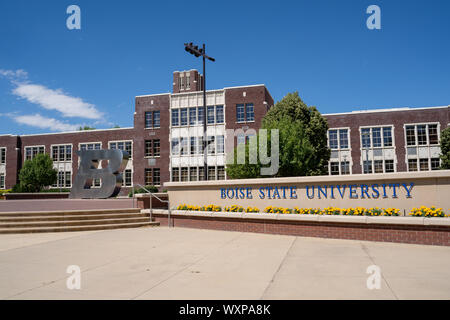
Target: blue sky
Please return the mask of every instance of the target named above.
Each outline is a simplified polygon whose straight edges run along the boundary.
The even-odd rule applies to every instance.
[[[24,134],[67,130],[83,124],[105,129],[117,125],[125,127],[133,126],[134,97],[138,95],[170,92],[173,70],[201,69],[201,60],[185,53],[183,42],[207,43],[207,53],[216,58],[216,62],[207,64],[207,89],[214,89],[232,86],[265,83],[276,102],[289,92],[298,91],[307,105],[315,105],[322,113],[328,113],[377,108],[438,106],[450,104],[450,1],[363,0],[327,1],[153,1],[50,0],[36,1],[15,0],[0,2],[0,134]],[[67,30],[67,6],[75,4],[81,8],[81,30]],[[368,30],[366,7],[374,4],[381,8],[381,30]]]

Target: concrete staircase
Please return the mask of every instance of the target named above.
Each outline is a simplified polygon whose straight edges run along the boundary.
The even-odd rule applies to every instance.
[[[85,210],[56,211],[44,212],[10,212],[0,213],[0,234],[36,233],[53,232],[84,231],[100,230],[124,228],[131,228],[155,226],[159,226],[159,222],[151,221],[148,213],[141,213],[141,209],[107,209]]]

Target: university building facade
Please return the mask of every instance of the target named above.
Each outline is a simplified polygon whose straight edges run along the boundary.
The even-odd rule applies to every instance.
[[[58,181],[52,188],[71,188],[79,163],[76,150],[119,149],[127,151],[131,156],[124,173],[123,192],[133,185],[154,185],[162,188],[164,181],[204,181],[204,157],[201,148],[203,141],[203,116],[207,121],[207,148],[208,180],[225,180],[226,139],[233,138],[236,143],[246,143],[246,135],[227,137],[226,129],[242,130],[251,133],[260,128],[262,119],[274,102],[265,85],[252,85],[207,91],[207,108],[203,108],[202,75],[196,70],[173,72],[173,89],[171,93],[137,96],[135,100],[134,127],[31,135],[0,135],[0,189],[11,189],[18,181],[18,173],[24,162],[40,153],[49,153],[58,172]],[[431,171],[440,167],[440,134],[450,123],[450,106],[443,107],[390,109],[333,114],[325,114],[329,124],[328,141],[331,152],[329,175],[347,175],[365,173],[384,173],[414,171]],[[93,187],[99,187],[102,181],[93,181]],[[99,167],[107,164],[99,162]]]

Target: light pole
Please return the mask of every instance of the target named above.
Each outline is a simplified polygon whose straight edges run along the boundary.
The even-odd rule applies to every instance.
[[[207,141],[207,122],[206,118],[207,116],[206,93],[206,73],[205,68],[206,62],[205,64],[206,59],[214,62],[215,59],[206,55],[205,50],[205,44],[203,44],[203,48],[198,49],[198,46],[194,46],[192,42],[188,43],[185,43],[185,50],[190,53],[197,57],[202,56],[203,60],[203,76],[202,80],[203,92],[203,107],[204,105],[203,114],[203,140],[204,164],[204,178],[206,182],[208,179],[207,155],[207,149],[206,151]]]

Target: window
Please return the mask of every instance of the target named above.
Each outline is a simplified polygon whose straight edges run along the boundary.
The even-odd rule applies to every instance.
[[[203,138],[204,137],[201,136],[197,137],[198,143],[197,141],[198,146],[197,153],[201,155],[203,155]]]
[[[417,128],[417,137],[418,145],[425,145],[427,144],[427,140],[426,125],[418,125]]]
[[[180,151],[179,138],[173,138],[172,141],[172,154],[175,155],[179,155],[180,153]]]
[[[156,128],[160,128],[160,111],[154,111],[153,116],[153,127]]]
[[[153,184],[154,186],[158,186],[161,185],[160,170],[160,168],[153,168]]]
[[[369,148],[371,147],[370,138],[370,130],[369,128],[365,128],[361,130],[362,143],[362,147],[365,148]]]
[[[196,125],[197,123],[197,109],[195,108],[189,108],[189,124],[192,125]]]
[[[363,167],[364,171],[362,171],[366,174],[372,173],[372,161],[363,161]]]
[[[407,149],[406,157],[408,164],[408,171],[419,171],[438,170],[440,163],[439,159],[436,155],[432,158],[426,155],[431,155],[435,153],[436,145],[439,145],[439,123],[433,123],[431,124],[413,124],[405,126],[405,130],[406,142],[409,147]],[[421,159],[416,159],[417,155],[420,155]]]
[[[184,78],[180,73],[179,82],[179,88],[180,92],[182,90],[184,90]]]
[[[189,142],[188,138],[184,137],[185,138],[181,138],[181,155],[187,155],[189,151],[188,146],[188,142]]]
[[[132,170],[130,169],[125,169],[123,175],[123,186],[126,187],[132,186]]]
[[[244,104],[237,104],[236,107],[236,112],[237,122],[245,122],[245,109]]]
[[[220,124],[224,123],[224,109],[222,105],[218,106],[216,106],[216,123]]]
[[[146,140],[145,143],[145,157],[152,157],[153,153],[152,152],[153,147],[152,146],[152,140]]]
[[[0,189],[5,189],[5,175],[4,173],[0,173]]]
[[[145,184],[146,186],[150,186],[151,185],[156,186],[160,185],[160,170],[159,168],[155,168],[151,169],[152,168],[146,168],[145,171]]]
[[[346,175],[350,174],[350,162],[346,161],[342,161],[344,162],[341,162],[341,173],[342,175]]]
[[[204,181],[205,179],[204,171],[204,167],[199,167],[198,169],[198,173],[199,181]]]
[[[217,153],[220,154],[224,153],[224,137],[223,135],[221,136],[217,136]]]
[[[377,173],[383,173],[383,160],[375,160],[374,163],[374,172]]]
[[[384,147],[390,147],[393,145],[392,134],[392,128],[390,127],[384,127],[383,130],[383,143]]]
[[[160,126],[160,111],[152,111],[154,112],[149,111],[147,112],[145,112],[145,128],[159,128]]]
[[[208,136],[207,139],[208,148],[207,151],[208,149],[208,154],[215,154],[215,137],[213,136]]]
[[[416,145],[415,131],[415,127],[413,126],[405,126],[406,134],[407,145]]]
[[[116,142],[109,142],[109,148],[114,150],[115,149],[125,151],[128,153],[130,160],[132,157],[132,142],[130,141],[118,141]]]
[[[207,109],[207,123],[210,124],[214,124],[215,119],[214,110],[214,106],[208,106]]]
[[[381,138],[381,128],[372,128],[372,139],[373,147],[381,147],[382,143]]]
[[[58,146],[52,146],[52,160],[55,161],[72,161],[72,146],[70,145],[60,145]]]
[[[217,179],[220,180],[225,180],[225,167],[223,166],[218,166],[217,169]]]
[[[430,124],[429,126],[428,124],[428,129],[429,143],[430,145],[435,144],[439,144],[439,141],[437,128],[437,124]]]
[[[197,113],[198,119],[197,117],[198,121],[197,123],[199,124],[203,124],[204,111],[204,107],[198,107]]]
[[[153,141],[153,157],[160,157],[160,139],[156,139],[154,140]]]
[[[394,168],[394,160],[385,160],[385,171],[386,173],[390,173],[395,171]]]
[[[418,171],[417,163],[417,159],[408,159],[408,171]]]
[[[59,171],[57,177],[57,182],[51,187],[60,188],[71,188],[71,174],[73,174],[69,171]]]
[[[6,148],[0,148],[0,164],[5,164],[6,162]]]
[[[197,175],[197,167],[190,167],[189,172],[190,170],[190,181],[196,181],[198,180]]]
[[[145,112],[145,128],[152,128],[153,125],[153,121],[152,112]]]
[[[340,148],[343,149],[347,149],[349,147],[348,136],[348,130],[346,129],[340,129],[339,132],[339,138]]]
[[[198,147],[197,146],[197,141],[196,137],[190,137],[190,153],[191,155],[195,155],[197,152]]]
[[[187,73],[186,76],[186,90],[190,90],[190,74]]]
[[[172,181],[174,182],[178,182],[179,180],[179,168],[172,168]]]
[[[216,180],[216,167],[212,166],[208,166],[208,180]]]
[[[184,108],[180,109],[180,119],[181,117],[180,124],[182,126],[186,126],[188,122],[188,117],[187,108]]]
[[[145,171],[145,185],[148,186],[153,185],[152,174],[152,169],[150,169],[146,168]]]
[[[339,148],[338,143],[338,139],[337,130],[330,130],[329,133],[329,145],[330,149],[337,149]]]
[[[428,166],[429,162],[428,159],[419,159],[420,171],[428,171],[429,169],[429,164]]]
[[[43,146],[31,146],[29,147],[25,147],[25,160],[32,160],[37,154],[41,154],[45,153],[45,147]]]
[[[249,121],[254,121],[254,108],[253,104],[246,104],[246,121],[251,122]]]
[[[246,136],[242,134],[241,134],[237,136],[237,142],[238,146],[240,144],[245,144],[246,140]]]
[[[246,104],[237,104],[236,107],[236,114],[237,122],[252,122],[255,120],[254,115],[254,107],[253,103],[250,103]]]
[[[440,168],[440,159],[438,158],[431,158],[431,170],[439,170]]]
[[[172,109],[171,112],[172,126],[179,126],[179,109]]]
[[[339,175],[339,162],[330,162],[330,174],[333,175]]]
[[[101,148],[101,143],[84,143],[80,144],[80,150],[100,150]]]
[[[182,182],[189,181],[188,172],[188,168],[186,167],[182,167],[181,170],[181,180]]]

